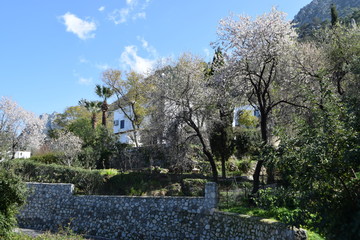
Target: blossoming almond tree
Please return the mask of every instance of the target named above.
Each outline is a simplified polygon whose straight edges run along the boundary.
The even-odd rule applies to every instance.
[[[61,130],[57,132],[56,137],[50,140],[50,149],[56,153],[58,153],[62,162],[61,163],[68,166],[72,166],[73,164],[77,159],[77,158],[81,151],[82,147],[82,140],[77,136],[72,133],[65,130]]]
[[[274,8],[269,13],[259,16],[254,20],[247,16],[238,16],[237,20],[233,15],[221,21],[218,31],[219,43],[227,53],[228,58],[227,60],[231,66],[230,70],[235,74],[238,80],[238,86],[245,95],[250,104],[260,112],[260,123],[262,140],[264,145],[270,143],[269,130],[269,122],[272,111],[282,103],[287,103],[296,105],[292,100],[296,99],[296,94],[290,94],[294,89],[298,89],[294,85],[298,84],[296,73],[292,63],[292,54],[296,36],[295,30],[291,27],[291,23],[285,20],[285,13],[279,11]],[[259,160],[254,173],[254,183],[252,193],[258,192],[260,180],[259,182],[260,170],[265,160]],[[271,182],[272,173],[269,174]]]
[[[197,143],[201,146],[202,152],[210,164],[214,181],[218,181],[218,174],[213,153],[211,151],[207,128],[212,120],[214,102],[211,90],[208,86],[208,82],[204,75],[206,65],[203,60],[189,54],[183,54],[177,61],[157,70],[150,78],[155,89],[152,93],[154,102],[156,102],[155,107],[164,105],[163,111],[165,123],[163,122],[164,131],[169,133],[171,128],[175,126],[175,131],[182,132],[185,141],[190,142],[192,141]]]
[[[38,149],[43,143],[46,136],[44,131],[45,123],[39,118],[32,113],[27,111],[21,107],[14,101],[6,97],[2,97],[0,101],[0,148],[1,154],[3,158],[8,158],[8,153],[10,153],[10,158],[14,158],[15,153],[17,150]]]

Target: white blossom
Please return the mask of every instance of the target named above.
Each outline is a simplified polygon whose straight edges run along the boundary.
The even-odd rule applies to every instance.
[[[3,157],[7,157],[7,153],[11,153],[12,157],[16,150],[26,150],[37,149],[43,144],[45,137],[44,129],[45,125],[43,121],[34,114],[25,110],[21,107],[14,101],[6,97],[2,97],[0,101],[0,150],[2,153]]]

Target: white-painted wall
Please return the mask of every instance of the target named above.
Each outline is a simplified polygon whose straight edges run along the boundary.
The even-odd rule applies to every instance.
[[[15,154],[14,158],[17,159],[26,159],[31,157],[31,152],[27,151],[16,151]]]
[[[113,112],[113,116],[114,124],[113,129],[114,133],[118,135],[119,137],[119,142],[133,145],[135,144],[133,140],[133,129],[131,121],[125,115],[122,110],[118,109]],[[132,115],[131,110],[132,109],[128,108],[126,110],[128,111],[130,116]]]

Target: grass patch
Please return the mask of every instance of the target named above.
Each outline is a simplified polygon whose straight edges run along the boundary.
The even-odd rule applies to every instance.
[[[78,235],[70,231],[71,232],[64,232],[54,233],[46,232],[42,234],[35,237],[30,236],[23,233],[13,233],[7,238],[3,240],[83,240],[87,239],[80,235]]]
[[[237,206],[233,206],[235,207],[225,208],[221,209],[222,211],[227,212],[242,214],[246,215],[259,217],[273,220],[278,221],[282,221],[283,219],[282,218],[291,212],[291,211],[285,208],[273,208],[269,210],[267,210],[255,207]],[[312,231],[304,228],[307,232],[308,236],[308,240],[325,240],[325,239],[315,232]]]

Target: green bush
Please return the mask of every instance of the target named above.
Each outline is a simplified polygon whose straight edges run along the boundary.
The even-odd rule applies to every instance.
[[[205,183],[208,181],[205,179],[183,179],[182,183],[182,187],[184,195],[189,196],[204,196],[204,191]]]
[[[16,225],[16,215],[20,206],[24,204],[26,195],[26,186],[21,182],[20,178],[16,177],[11,171],[7,171],[1,168],[0,173],[0,239],[7,238],[11,232],[13,227]]]
[[[100,192],[103,185],[104,179],[102,175],[96,170],[88,170],[80,168],[70,167],[65,166],[61,165],[39,163],[32,160],[9,160],[11,161],[6,161],[0,164],[6,169],[13,171],[16,175],[20,176],[23,181],[32,182],[60,183],[71,183],[75,185],[75,192],[82,194],[95,194]]]
[[[130,172],[128,173],[124,173],[116,175],[112,177],[108,180],[104,186],[104,191],[106,194],[123,195],[142,195],[148,192],[155,190],[161,189],[172,183],[171,182],[171,178],[165,174],[152,173],[144,172]]]
[[[48,164],[58,164],[61,160],[59,154],[53,153],[45,153],[47,154],[36,155],[31,157],[29,160],[32,160],[36,162]]]

